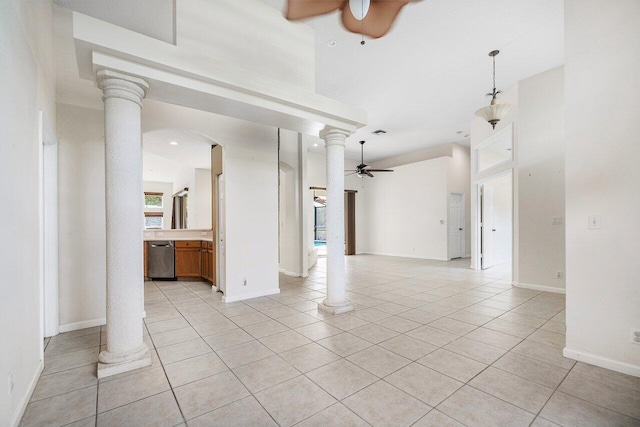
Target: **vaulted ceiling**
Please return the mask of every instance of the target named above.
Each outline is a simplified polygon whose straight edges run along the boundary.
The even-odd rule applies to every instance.
[[[360,107],[368,112],[369,124],[347,140],[347,156],[357,160],[359,156],[358,140],[367,140],[367,160],[372,161],[450,142],[468,145],[469,125],[476,109],[489,103],[485,94],[491,90],[491,61],[487,54],[494,49],[502,51],[497,58],[497,87],[504,90],[520,80],[561,65],[564,57],[563,22],[563,0],[421,0],[407,5],[399,15],[390,33],[381,39],[369,40],[362,47],[359,35],[344,30],[336,13],[310,19],[299,25],[312,25],[316,34],[316,91],[320,94]],[[173,36],[172,0],[109,0],[109,7],[104,7],[107,3],[82,0],[56,0],[56,3],[166,41]],[[73,61],[59,61],[58,98],[63,102],[71,102],[72,97],[82,104],[100,101],[90,91],[97,91],[89,81],[85,85],[74,83],[73,70],[67,69]],[[63,13],[58,13],[56,47],[62,55],[73,55],[69,26]],[[286,0],[261,0],[278,9],[284,10]],[[234,126],[247,127],[246,123],[229,119],[227,132],[232,132]],[[386,135],[376,136],[371,133],[379,128],[388,131]],[[324,152],[320,143],[309,147],[313,151]],[[153,3],[155,7],[153,14],[147,13]],[[329,47],[328,41],[335,41],[335,47]]]

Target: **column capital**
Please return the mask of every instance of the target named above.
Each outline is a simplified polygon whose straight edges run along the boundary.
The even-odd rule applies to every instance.
[[[326,128],[321,131],[319,136],[325,141],[325,146],[338,145],[345,145],[346,138],[351,134],[350,132],[334,128]]]
[[[119,98],[131,101],[141,105],[149,86],[147,82],[139,78],[123,74],[108,70],[101,70],[97,72],[96,78],[98,87],[103,91],[103,101],[109,98]]]

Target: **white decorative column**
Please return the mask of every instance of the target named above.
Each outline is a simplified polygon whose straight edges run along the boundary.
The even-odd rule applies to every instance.
[[[345,233],[344,210],[344,156],[345,140],[349,133],[344,131],[329,128],[320,133],[321,138],[325,141],[326,153],[326,190],[327,194],[326,217],[327,263],[327,298],[319,305],[319,309],[335,314],[343,313],[353,310],[353,305],[348,302],[346,298],[345,273]]]
[[[130,370],[151,365],[151,359],[148,347],[143,341],[143,327],[141,306],[143,302],[143,213],[141,107],[148,84],[143,80],[103,69],[97,73],[98,86],[103,92],[105,119],[106,244],[107,306],[106,318],[107,338],[107,349],[99,354],[98,379]]]

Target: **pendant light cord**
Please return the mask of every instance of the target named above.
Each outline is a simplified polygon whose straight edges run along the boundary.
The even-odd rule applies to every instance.
[[[364,0],[361,1],[361,6],[362,20],[361,19],[362,24],[362,28],[361,37],[362,35],[361,45],[365,45],[364,34],[364,17],[365,19],[364,10]]]

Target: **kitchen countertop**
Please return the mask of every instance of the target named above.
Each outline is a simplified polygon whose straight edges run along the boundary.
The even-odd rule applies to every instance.
[[[142,240],[147,241],[207,241],[211,242],[214,240],[210,237],[205,237],[207,236],[199,237],[177,237],[168,236],[164,237],[146,237]]]

